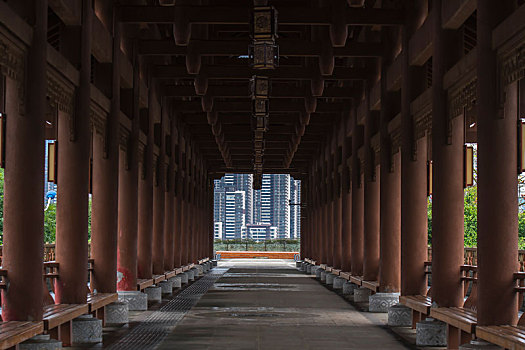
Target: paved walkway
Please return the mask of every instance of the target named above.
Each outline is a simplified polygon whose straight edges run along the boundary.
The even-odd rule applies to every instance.
[[[348,302],[313,279],[297,270],[294,263],[286,260],[269,260],[238,259],[220,262],[218,268],[224,272],[156,349],[226,349],[230,350],[245,349],[293,350],[300,349],[408,349],[385,327],[386,315],[378,315],[358,312]]]

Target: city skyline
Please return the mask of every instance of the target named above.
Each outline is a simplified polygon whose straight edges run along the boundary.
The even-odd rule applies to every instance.
[[[270,239],[297,239],[300,235],[300,206],[295,204],[300,203],[300,180],[296,180],[287,174],[263,174],[261,190],[253,190],[253,174],[226,174],[222,179],[214,181],[214,239],[252,239],[259,241]]]

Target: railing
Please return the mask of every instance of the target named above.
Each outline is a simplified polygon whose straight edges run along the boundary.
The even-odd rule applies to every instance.
[[[44,262],[52,262],[56,260],[55,247],[55,243],[50,243],[52,244],[45,244],[44,247]],[[2,253],[3,247],[4,246],[0,245],[0,267],[2,264],[2,258],[3,254]],[[90,252],[90,244],[88,244],[88,257],[89,259],[91,255]]]
[[[469,247],[464,247],[464,265],[477,266],[477,248]],[[519,272],[525,272],[525,250],[518,250]],[[428,261],[432,261],[432,248],[428,246]]]

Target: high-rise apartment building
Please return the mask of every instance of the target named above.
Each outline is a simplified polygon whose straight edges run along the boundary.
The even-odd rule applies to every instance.
[[[214,212],[215,222],[223,222],[222,226],[215,226],[217,231],[222,227],[223,239],[246,238],[257,236],[257,240],[262,239],[262,234],[249,235],[249,231],[254,230],[261,231],[260,225],[271,228],[272,235],[266,235],[267,239],[274,238],[283,239],[300,237],[300,205],[289,205],[300,203],[300,181],[292,178],[286,174],[267,174],[263,175],[261,190],[254,191],[252,187],[253,178],[251,174],[226,174],[222,179],[215,181]],[[238,214],[240,210],[240,197],[242,192],[244,196],[244,216]],[[256,225],[248,229],[247,225]],[[221,236],[216,231],[216,237]],[[235,206],[232,201],[236,201]]]

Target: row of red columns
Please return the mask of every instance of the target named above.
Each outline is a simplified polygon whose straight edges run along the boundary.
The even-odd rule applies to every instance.
[[[91,82],[91,29],[93,12],[91,0],[83,0],[83,7],[80,52],[80,73],[74,112],[69,115],[59,109],[57,118],[58,142],[58,182],[56,255],[60,276],[55,285],[56,303],[85,304],[88,278],[88,230],[89,164],[92,156],[92,214],[91,257],[94,261],[90,290],[101,292],[114,292],[118,290],[136,290],[137,278],[148,278],[210,256],[213,250],[212,183],[205,171],[205,165],[176,111],[168,101],[158,99],[154,82],[149,82],[148,111],[139,109],[141,66],[137,54],[133,53],[133,79],[131,129],[123,148],[120,141],[121,97],[120,75],[121,35],[120,24],[114,20],[112,77],[110,107],[102,133],[90,128]],[[43,311],[42,282],[44,242],[43,231],[44,118],[47,110],[46,94],[47,84],[47,0],[36,0],[35,5],[35,20],[31,45],[27,57],[25,96],[19,96],[19,82],[6,77],[7,142],[5,175],[3,268],[8,271],[10,287],[2,292],[2,320],[41,320]],[[140,115],[148,115],[148,131],[143,160],[139,156]],[[155,123],[159,119],[161,133],[159,151],[155,157]]]
[[[463,306],[463,290],[460,267],[464,262],[463,172],[464,115],[450,116],[447,107],[447,95],[443,85],[444,75],[454,62],[454,57],[447,50],[456,38],[441,26],[441,1],[433,1],[432,120],[430,140],[426,134],[416,135],[410,106],[414,95],[413,90],[418,76],[409,64],[408,47],[412,27],[408,25],[402,30],[402,78],[401,95],[394,96],[388,91],[385,78],[381,80],[381,109],[379,115],[367,108],[363,123],[357,121],[357,107],[338,121],[338,130],[344,130],[343,134],[334,131],[328,139],[337,141],[327,143],[313,163],[304,185],[308,205],[301,238],[304,242],[302,256],[378,283],[382,292],[399,292],[403,295],[425,295],[427,286],[423,263],[427,260],[427,166],[429,158],[433,161],[432,232],[432,299],[439,306]],[[478,182],[478,325],[515,324],[517,320],[517,295],[514,291],[513,273],[518,270],[517,217],[517,127],[519,102],[525,95],[516,80],[503,86],[504,94],[497,91],[498,68],[496,54],[492,46],[492,31],[512,8],[512,3],[479,2],[477,10],[478,32],[477,64]],[[387,126],[399,104],[401,115],[401,144],[398,151],[393,149]],[[371,144],[372,132],[379,132],[380,147],[379,160]],[[388,60],[383,58],[382,75],[386,75]],[[361,103],[369,107],[368,92]],[[334,180],[341,176],[341,186],[334,186]],[[503,102],[497,100],[501,96],[506,97]]]

